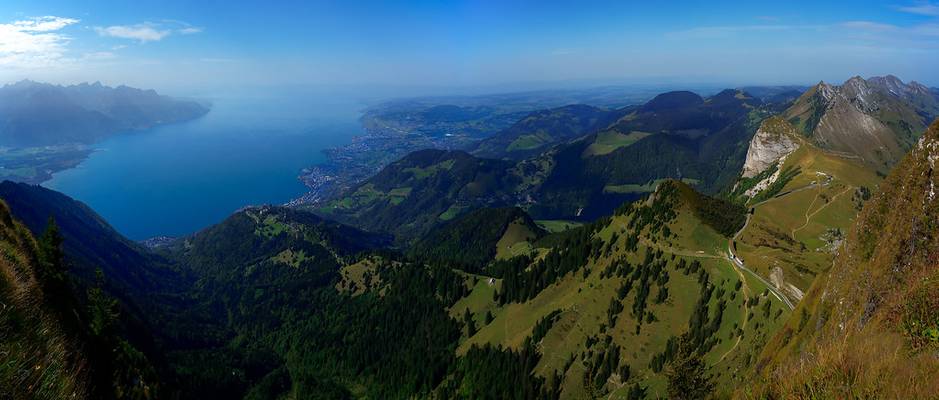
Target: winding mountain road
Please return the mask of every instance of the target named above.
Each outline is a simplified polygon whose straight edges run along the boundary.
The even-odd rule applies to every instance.
[[[771,293],[787,306],[790,310],[794,310],[794,305],[783,292],[767,281],[763,277],[746,267],[743,261],[734,252],[734,244],[742,233],[748,226],[752,217],[752,213],[748,212],[744,226],[740,228],[728,242],[727,257],[735,268],[745,271],[767,286]],[[757,207],[766,203],[777,200],[783,197],[806,190],[822,186],[826,186],[833,180],[833,176],[828,175],[826,180],[822,183],[814,182],[799,188],[778,194],[769,199],[750,205],[749,209],[753,210]]]

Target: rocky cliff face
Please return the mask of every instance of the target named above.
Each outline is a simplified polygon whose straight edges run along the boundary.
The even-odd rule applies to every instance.
[[[799,144],[795,138],[796,132],[792,126],[779,118],[771,118],[763,123],[754,136],[750,143],[743,169],[743,177],[747,178],[755,176],[762,172],[798,148]]]

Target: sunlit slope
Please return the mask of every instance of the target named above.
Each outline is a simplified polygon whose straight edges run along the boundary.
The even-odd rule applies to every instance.
[[[86,359],[74,349],[75,341],[69,338],[61,322],[45,303],[43,288],[38,278],[40,258],[37,243],[26,227],[14,221],[6,204],[0,201],[0,257],[0,348],[0,392],[4,398],[16,394],[16,398],[52,399],[71,398],[83,398],[88,395]]]
[[[445,262],[448,266],[469,272],[475,272],[495,258],[509,258],[515,255],[526,254],[531,250],[531,242],[546,234],[524,211],[516,207],[481,208],[459,216],[432,229],[409,248],[408,253],[411,258],[430,262]]]
[[[783,115],[790,122],[806,137],[819,147],[859,157],[870,167],[886,173],[908,151],[939,111],[939,99],[933,91],[916,82],[905,83],[893,76],[883,77],[874,77],[866,79],[856,76],[839,85],[832,85],[822,82],[805,92]]]
[[[726,388],[744,376],[737,373],[752,363],[765,341],[788,314],[788,309],[752,276],[734,268],[725,255],[728,238],[743,223],[743,208],[718,210],[723,203],[711,203],[684,184],[668,180],[645,203],[622,207],[615,216],[584,228],[592,244],[585,264],[551,282],[534,296],[505,300],[512,292],[506,288],[506,275],[502,279],[470,278],[472,292],[452,307],[451,313],[455,318],[469,310],[480,329],[457,348],[458,355],[466,352],[470,347],[488,344],[518,348],[533,334],[543,355],[534,372],[551,380],[557,372],[562,378],[561,398],[582,398],[592,396],[626,396],[629,391],[645,387],[649,396],[664,396],[665,383],[662,370],[670,340],[690,330],[694,332],[712,372]],[[537,243],[532,269],[552,251],[575,252],[579,249],[551,242],[549,237]],[[727,219],[716,219],[715,215],[731,216]],[[612,371],[602,365],[615,365]]]
[[[778,170],[776,180],[747,201],[752,213],[748,223],[735,242],[736,251],[747,267],[762,276],[785,293],[793,303],[797,302],[819,274],[828,269],[839,245],[863,203],[875,189],[880,179],[870,167],[856,159],[824,151],[801,139],[795,138],[799,147],[784,158],[781,165],[773,166],[769,171]]]
[[[881,189],[864,208],[829,272],[818,279],[784,328],[771,342],[761,357],[758,381],[741,390],[742,398],[936,398],[939,391],[939,363],[935,355],[939,347],[939,250],[939,228],[936,224],[939,205],[936,200],[935,162],[939,157],[939,123],[934,123],[924,137],[881,185]]]

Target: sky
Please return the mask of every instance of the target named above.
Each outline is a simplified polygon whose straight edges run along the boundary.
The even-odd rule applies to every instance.
[[[939,2],[915,1],[624,1],[266,1],[166,0],[104,1],[4,0],[0,5],[0,83],[29,79],[67,84],[89,81],[171,90],[239,86],[316,85],[454,87],[501,87],[525,85],[643,83],[812,84],[822,80],[838,83],[854,75],[868,76],[889,74],[939,87]]]

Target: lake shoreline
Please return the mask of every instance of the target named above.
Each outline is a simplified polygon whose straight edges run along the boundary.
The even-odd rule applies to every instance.
[[[297,177],[305,166],[326,160],[324,150],[346,143],[361,129],[356,118],[357,103],[342,104],[340,109],[303,104],[294,97],[264,98],[231,97],[215,100],[211,112],[197,119],[114,136],[95,145],[92,152],[74,167],[57,171],[43,185],[89,205],[122,234],[137,241],[163,236],[181,237],[218,223],[242,207],[260,204],[283,204],[301,196],[309,190]]]

